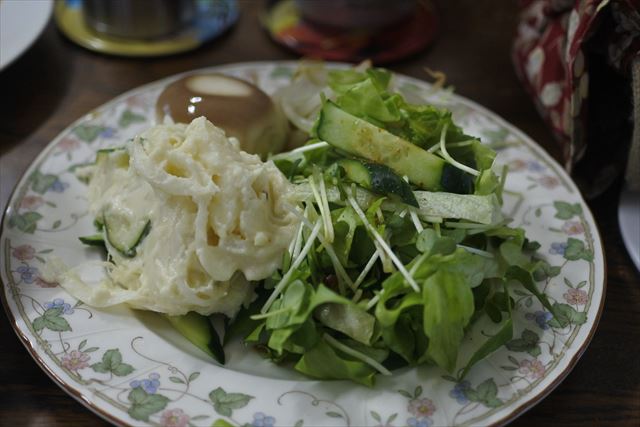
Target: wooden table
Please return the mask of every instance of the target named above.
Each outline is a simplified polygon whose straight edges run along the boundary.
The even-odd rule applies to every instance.
[[[43,35],[25,55],[0,74],[0,207],[4,207],[17,180],[35,156],[61,131],[77,118],[119,94],[148,82],[194,68],[241,61],[291,59],[296,57],[271,42],[258,24],[258,2],[241,2],[243,13],[237,25],[229,34],[191,53],[161,59],[131,59],[102,56],[85,50],[66,40],[51,22]],[[607,302],[595,337],[577,366],[561,385],[539,404],[514,422],[513,426],[639,426],[640,419],[640,278],[624,248],[618,228],[617,215],[618,185],[603,196],[590,202],[604,242],[608,271]],[[527,133],[553,154],[557,155],[552,138],[514,74],[509,55],[511,39],[517,20],[515,2],[488,0],[442,0],[441,33],[434,46],[414,57],[392,65],[392,70],[418,77],[426,77],[423,67],[444,71],[457,92],[484,105]],[[0,320],[0,425],[59,426],[93,425],[97,427],[107,424],[71,398],[49,379],[30,358],[4,316]]]

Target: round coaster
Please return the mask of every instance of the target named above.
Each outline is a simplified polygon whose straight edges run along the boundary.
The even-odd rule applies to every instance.
[[[304,56],[317,59],[356,62],[368,59],[378,64],[386,63],[398,60],[415,53],[424,48],[432,42],[437,32],[438,23],[434,6],[429,0],[418,1],[415,11],[405,20],[383,29],[365,30],[360,29],[346,30],[318,25],[304,19],[294,0],[279,0],[271,3],[267,8],[262,20],[264,26],[274,41]]]
[[[146,57],[170,55],[191,50],[196,48],[220,35],[237,21],[239,15],[236,0],[220,0],[213,2],[197,2],[198,8],[195,21],[183,30],[165,38],[150,40],[137,40],[103,36],[91,30],[86,23],[82,11],[83,3],[77,0],[57,1],[54,14],[58,27],[69,39],[87,49],[107,54],[125,56],[142,56]]]

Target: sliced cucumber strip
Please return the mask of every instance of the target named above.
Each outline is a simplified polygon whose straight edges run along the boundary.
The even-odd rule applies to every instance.
[[[441,180],[443,167],[447,163],[439,157],[368,122],[346,112],[330,101],[326,101],[324,105],[314,128],[317,137],[340,149],[352,154],[389,167],[399,175],[408,177],[410,181],[421,188],[434,191],[442,190]]]
[[[92,235],[79,237],[79,240],[83,243],[87,245],[92,246],[105,247],[105,243],[103,234],[101,233],[100,233]]]
[[[467,173],[450,164],[446,164],[443,168],[441,181],[442,187],[447,192],[459,194],[470,194],[474,192],[474,177]]]
[[[173,327],[192,343],[197,347],[212,357],[219,362],[225,364],[225,356],[219,335],[213,326],[208,317],[199,314],[195,312],[190,312],[185,315],[177,316],[163,315],[171,323]]]
[[[403,202],[416,207],[419,207],[418,203],[409,184],[400,177],[390,168],[384,165],[367,162],[351,159],[344,159],[338,162],[346,174],[347,178],[364,188],[380,194],[395,196],[399,197]]]
[[[136,257],[136,249],[149,232],[151,228],[151,223],[149,219],[145,218],[137,219],[130,216],[123,212],[113,210],[109,210],[103,214],[103,222],[105,226],[106,238],[111,246],[112,246],[125,257]]]
[[[104,224],[102,220],[102,218],[98,217],[94,219],[93,224],[97,231],[102,231],[104,228]]]
[[[117,168],[127,168],[129,163],[129,156],[127,150],[123,147],[115,147],[117,148],[102,149],[97,151],[96,157],[95,164],[100,165],[101,163],[108,162],[112,165]]]

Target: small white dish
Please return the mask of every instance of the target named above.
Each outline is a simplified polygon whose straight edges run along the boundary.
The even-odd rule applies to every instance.
[[[626,188],[621,192],[618,214],[619,224],[622,237],[628,252],[637,269],[640,271],[640,191],[632,191]]]
[[[2,0],[0,3],[0,71],[10,64],[29,48],[42,32],[49,20],[53,9],[53,0]]]

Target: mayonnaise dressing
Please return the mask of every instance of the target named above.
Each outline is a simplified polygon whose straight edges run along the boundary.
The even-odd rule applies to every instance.
[[[267,278],[280,266],[284,253],[294,236],[299,221],[291,212],[290,198],[293,187],[272,162],[262,162],[258,156],[242,152],[233,138],[227,138],[223,131],[201,117],[188,124],[167,124],[155,126],[127,143],[126,150],[110,152],[106,161],[97,161],[92,171],[88,194],[90,212],[98,219],[108,217],[124,218],[128,224],[144,224],[150,220],[150,230],[135,248],[135,256],[126,256],[105,238],[107,247],[114,264],[107,264],[107,276],[98,285],[92,286],[83,281],[76,270],[66,268],[58,258],[49,260],[50,278],[56,280],[69,292],[90,305],[104,307],[124,302],[133,307],[177,315],[192,311],[204,314],[219,312],[232,316],[242,304],[253,299],[253,288],[249,282]]]

